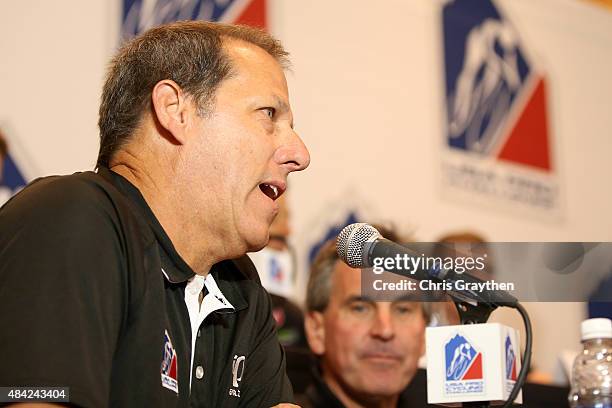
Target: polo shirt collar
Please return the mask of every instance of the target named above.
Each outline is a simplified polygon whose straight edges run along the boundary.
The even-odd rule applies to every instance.
[[[235,280],[238,275],[243,279],[238,267],[233,260],[227,260],[215,264],[211,270],[210,275],[214,276],[215,283],[221,293],[225,295],[226,300],[232,305],[235,311],[240,311],[246,309],[248,305],[248,303],[244,296],[238,288],[238,286]]]
[[[188,298],[194,300],[195,310],[200,309],[202,314],[206,316],[212,312],[215,311],[224,309],[235,310],[233,306],[226,298],[219,288],[215,280],[213,275],[209,273],[205,277],[201,275],[196,275],[189,280],[185,289],[186,304]],[[207,293],[202,302],[201,306],[199,305],[198,298],[204,287],[206,287]],[[200,321],[195,328],[199,327]]]

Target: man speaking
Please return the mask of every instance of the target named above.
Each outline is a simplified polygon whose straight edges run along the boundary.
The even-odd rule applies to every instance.
[[[80,406],[269,406],[292,400],[292,390],[286,376],[284,355],[277,340],[268,295],[253,278],[254,272],[244,253],[262,248],[268,242],[268,229],[278,210],[277,198],[285,192],[288,174],[308,167],[310,154],[294,130],[284,71],[288,56],[278,41],[259,29],[203,22],[180,22],[154,28],[124,45],[112,61],[103,90],[99,122],[101,142],[96,171],[38,179],[6,204],[0,212],[0,298],[4,307],[0,315],[2,362],[0,387],[69,387],[69,402]]]

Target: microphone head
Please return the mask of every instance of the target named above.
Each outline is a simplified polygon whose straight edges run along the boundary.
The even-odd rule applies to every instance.
[[[370,242],[374,239],[382,238],[381,234],[372,226],[366,223],[355,223],[347,226],[340,232],[337,238],[337,252],[340,258],[348,265],[353,268],[365,268],[370,266],[364,258],[363,253],[366,242]]]

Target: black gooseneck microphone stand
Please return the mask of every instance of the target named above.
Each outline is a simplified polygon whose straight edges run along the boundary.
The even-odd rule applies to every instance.
[[[497,304],[485,302],[474,302],[454,293],[450,293],[452,297],[459,314],[461,325],[486,323],[491,313],[499,306],[505,306],[517,309],[523,318],[526,330],[526,345],[521,364],[521,368],[517,380],[509,397],[501,408],[506,408],[510,407],[520,391],[526,379],[530,364],[532,347],[532,329],[529,317],[525,309],[517,302],[514,304]],[[487,408],[491,407],[490,401],[481,401],[479,402],[465,402],[461,405],[465,408]]]

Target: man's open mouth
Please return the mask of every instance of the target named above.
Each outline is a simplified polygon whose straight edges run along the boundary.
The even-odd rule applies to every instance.
[[[274,201],[275,200],[282,194],[282,192],[277,186],[265,183],[263,183],[259,185],[260,190],[266,195]]]

